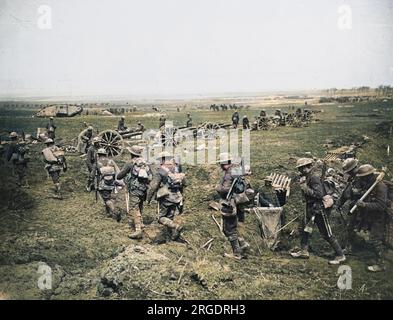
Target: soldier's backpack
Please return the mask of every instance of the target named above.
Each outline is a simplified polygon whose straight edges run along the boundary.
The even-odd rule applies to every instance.
[[[113,184],[115,180],[115,170],[113,166],[104,166],[99,169],[100,171],[100,176],[102,180],[103,182],[104,180],[104,184],[109,185]]]
[[[128,186],[129,190],[134,190],[136,189],[144,191],[147,189],[147,185],[149,177],[150,173],[151,175],[150,169],[146,162],[141,158],[139,158],[134,161],[132,169],[127,175],[125,179],[125,182]]]

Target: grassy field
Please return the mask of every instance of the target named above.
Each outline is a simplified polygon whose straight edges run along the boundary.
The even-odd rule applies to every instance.
[[[94,195],[84,191],[87,170],[80,156],[68,156],[69,170],[61,178],[64,188],[65,199],[60,201],[50,197],[52,184],[46,175],[41,157],[42,144],[31,145],[32,160],[29,167],[30,189],[17,189],[8,164],[1,164],[0,217],[0,298],[13,299],[393,299],[393,265],[391,261],[386,271],[376,274],[366,273],[366,267],[369,256],[366,244],[359,242],[360,250],[347,261],[353,272],[353,290],[338,290],[337,285],[337,267],[327,265],[327,258],[333,254],[316,233],[312,240],[312,258],[308,261],[292,260],[287,252],[299,242],[296,221],[282,232],[280,245],[275,253],[264,249],[258,231],[256,218],[250,213],[246,218],[246,240],[253,246],[248,259],[238,262],[223,258],[223,252],[230,252],[229,244],[220,234],[206,205],[213,197],[220,174],[218,166],[186,166],[189,185],[185,192],[187,213],[176,218],[185,225],[184,236],[191,245],[176,243],[162,243],[163,230],[156,221],[156,204],[146,206],[144,214],[147,236],[141,241],[132,241],[127,237],[130,232],[126,217],[124,194],[118,194],[117,205],[124,217],[120,223],[105,217],[102,202],[95,203]],[[393,121],[393,102],[379,103],[363,103],[345,107],[337,105],[320,105],[313,107],[322,111],[317,114],[318,121],[305,128],[282,127],[269,131],[251,132],[251,148],[252,186],[258,187],[266,173],[279,172],[294,176],[296,158],[309,154],[321,158],[327,150],[322,146],[330,139],[334,145],[340,146],[363,141],[365,134],[369,139],[356,154],[362,163],[369,162],[379,169],[383,165],[388,167],[390,180],[393,167],[392,155],[387,156],[386,147],[393,144],[386,130],[378,133],[379,124],[384,121]],[[75,139],[85,121],[91,124],[99,131],[116,127],[118,118],[84,116],[80,117],[56,119],[58,143],[65,145],[76,144]],[[17,130],[35,134],[36,128],[45,126],[47,119],[31,118],[34,113],[31,109],[0,109],[0,130]],[[229,122],[232,111],[214,112],[206,110],[190,110],[195,124],[205,121]],[[37,286],[39,262],[45,262],[53,269],[52,290],[40,290]],[[295,183],[286,210],[287,221],[304,211],[299,191]],[[141,120],[147,128],[158,128],[158,116],[146,117],[142,111],[126,116],[126,124],[131,127]],[[177,125],[185,125],[185,113],[169,110],[166,117]],[[260,112],[255,109],[241,112],[241,116],[247,114],[250,120]],[[333,212],[334,230],[340,231],[339,217]],[[213,236],[214,240],[210,250],[199,248]],[[119,166],[125,162],[123,158],[118,160]]]

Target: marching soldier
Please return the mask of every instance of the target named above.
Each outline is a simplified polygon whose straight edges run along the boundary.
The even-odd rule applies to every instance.
[[[233,128],[236,129],[239,123],[239,115],[237,111],[232,115],[232,120]]]
[[[53,182],[55,186],[55,194],[58,199],[62,199],[61,191],[60,178],[60,174],[61,170],[66,173],[67,167],[66,160],[64,156],[64,152],[59,149],[54,143],[53,139],[48,138],[45,142],[46,148],[44,148],[42,152],[44,157],[44,162],[46,163],[45,168],[48,172],[51,177]]]
[[[99,137],[94,137],[92,140],[92,144],[87,151],[86,159],[86,163],[88,170],[88,180],[86,188],[87,191],[90,192],[94,186],[93,187],[94,181],[94,177],[92,180],[92,171],[94,166],[97,161],[97,150],[99,149],[101,140]]]
[[[359,217],[361,222],[359,228],[362,230],[369,231],[369,243],[373,246],[375,253],[375,264],[368,266],[366,270],[373,272],[378,272],[384,270],[384,268],[386,249],[385,245],[386,243],[387,230],[389,223],[388,194],[388,190],[386,185],[383,181],[379,181],[363,201],[358,200],[356,204]],[[366,164],[359,167],[356,176],[359,179],[359,183],[363,194],[373,186],[377,178],[374,167],[368,164]]]
[[[159,129],[160,129],[165,126],[166,119],[165,116],[161,115],[159,119]]]
[[[353,158],[349,158],[344,161],[342,168],[345,175],[347,175],[347,179],[345,187],[339,199],[338,198],[337,209],[340,210],[348,200],[350,204],[349,208],[352,208],[361,197],[361,190],[356,179],[356,175],[358,171],[359,167],[359,161]],[[355,213],[349,216],[347,212],[348,219],[346,231],[345,244],[345,249],[346,253],[351,252],[353,243],[356,235],[354,230],[357,224],[357,214]]]
[[[91,145],[91,141],[93,136],[93,128],[92,126],[88,126],[88,127],[84,132],[84,133],[81,137],[81,139],[86,146],[85,147],[85,153],[87,153],[87,151]]]
[[[11,142],[8,148],[7,153],[7,161],[12,162],[13,168],[15,173],[17,177],[17,186],[28,187],[27,176],[27,164],[29,160],[28,153],[29,148],[26,146],[26,142],[22,140],[23,141],[17,142],[18,136],[16,132],[11,132],[10,136]]]
[[[176,210],[178,210],[182,200],[181,188],[185,186],[185,173],[175,173],[175,166],[172,155],[164,151],[159,156],[156,160],[160,160],[160,165],[151,182],[147,194],[147,202],[150,203],[155,193],[159,204],[159,218],[158,222],[171,230],[171,240],[179,240],[183,227],[177,224],[173,221]]]
[[[244,114],[242,122],[243,128],[244,129],[250,129],[250,126],[248,117],[245,115]]]
[[[125,117],[123,116],[122,115],[118,123],[118,131],[126,131],[127,129],[127,127],[125,125]]]
[[[336,239],[333,235],[331,229],[327,214],[327,210],[331,209],[332,201],[328,205],[329,200],[325,198],[326,194],[323,183],[319,177],[313,174],[313,159],[307,158],[300,158],[297,162],[296,166],[301,173],[300,184],[306,203],[306,210],[302,228],[301,245],[301,250],[296,252],[292,252],[291,256],[295,258],[309,259],[308,245],[309,239],[312,229],[312,223],[316,224],[322,237],[329,243],[335,252],[336,257],[328,262],[335,265],[345,261],[346,259],[341,247]]]
[[[227,238],[231,245],[233,253],[229,254],[225,253],[224,256],[238,260],[239,260],[245,257],[245,250],[249,247],[248,243],[244,241],[244,238],[239,237],[238,226],[243,225],[245,221],[245,216],[244,209],[234,198],[231,194],[237,193],[235,184],[235,180],[238,176],[234,173],[232,162],[233,161],[232,156],[228,153],[220,153],[218,162],[224,174],[220,181],[220,182],[216,189],[220,197],[221,210],[223,221],[223,233]]]
[[[116,176],[119,171],[117,164],[112,160],[107,157],[107,151],[103,148],[97,149],[97,161],[94,165],[91,174],[91,179],[96,181],[97,185],[96,192],[100,192],[99,193],[105,205],[107,216],[113,218],[119,222],[121,218],[120,213],[115,213],[114,200],[115,200],[113,195],[115,191],[116,186],[120,184],[116,180]]]
[[[192,123],[192,119],[190,113],[187,113],[187,118],[186,127],[192,127],[193,121]]]
[[[135,146],[130,147],[131,160],[121,169],[117,176],[117,179],[123,179],[128,187],[129,197],[128,204],[129,202],[128,210],[130,211],[129,222],[131,227],[131,214],[134,219],[135,232],[131,233],[129,237],[132,239],[142,239],[143,217],[142,218],[143,210],[143,203],[146,199],[148,186],[152,178],[152,173],[150,167],[142,157],[143,147]]]

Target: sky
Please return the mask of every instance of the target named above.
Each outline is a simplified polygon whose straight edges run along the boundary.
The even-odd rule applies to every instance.
[[[41,0],[0,0],[0,97],[45,96],[103,96],[107,95],[160,96],[241,92],[257,92],[330,88],[349,88],[357,86],[393,85],[393,0],[269,0]]]

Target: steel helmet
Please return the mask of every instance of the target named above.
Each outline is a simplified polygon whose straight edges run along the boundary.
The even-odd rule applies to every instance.
[[[94,130],[93,129],[93,127],[92,126],[88,126],[87,130],[90,131]]]
[[[361,166],[360,166],[356,175],[358,177],[368,176],[369,175],[375,173],[376,170],[375,169],[372,165],[368,164],[366,164]]]
[[[45,144],[49,144],[54,142],[53,139],[49,138],[44,141]]]
[[[306,166],[313,163],[313,159],[311,158],[302,158],[298,159],[296,164],[296,168],[300,168],[301,167]]]
[[[342,168],[345,174],[351,171],[357,167],[359,163],[360,162],[356,159],[352,158],[347,158],[343,163]]]
[[[18,134],[15,132],[11,132],[9,136],[10,138],[14,138],[18,137]]]

